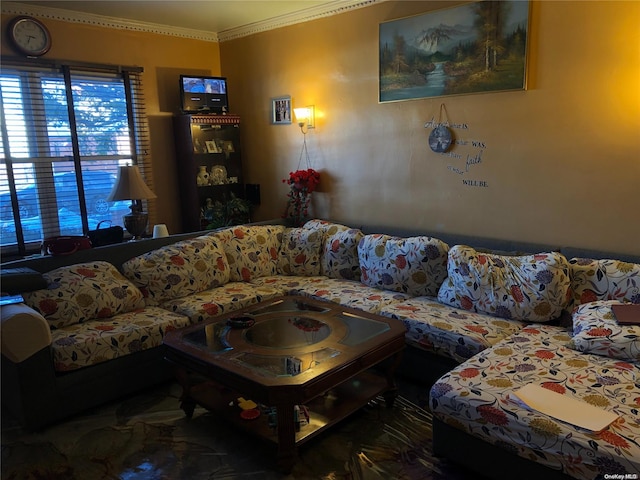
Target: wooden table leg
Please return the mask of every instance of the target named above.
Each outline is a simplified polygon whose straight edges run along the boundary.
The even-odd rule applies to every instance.
[[[188,371],[182,368],[175,368],[175,376],[182,388],[182,394],[180,398],[180,407],[185,413],[188,418],[192,418],[195,409],[196,403],[191,397],[189,393],[190,393],[191,383],[190,385],[189,375]]]
[[[276,405],[278,422],[278,459],[277,457],[278,468],[284,473],[290,473],[296,460],[297,453],[295,443],[294,406],[289,404]]]
[[[387,381],[388,389],[383,395],[385,403],[388,408],[392,408],[396,399],[398,395],[398,389],[395,380],[395,373],[402,360],[403,351],[401,350],[392,357],[389,365],[386,369],[385,373]]]

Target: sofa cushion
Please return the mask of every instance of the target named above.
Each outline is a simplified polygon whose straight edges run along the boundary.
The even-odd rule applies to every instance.
[[[568,346],[578,351],[629,361],[640,363],[640,325],[619,325],[611,306],[624,303],[616,300],[605,300],[592,302],[578,306],[572,314],[573,324],[573,336]]]
[[[302,228],[307,229],[315,229],[320,230],[331,235],[338,231],[349,230],[350,227],[340,224],[320,219],[311,219],[304,224]]]
[[[320,274],[331,278],[351,280],[360,280],[360,269],[357,248],[359,242],[364,235],[359,229],[354,229],[341,224],[318,219],[313,219],[308,221],[304,224],[303,228],[321,230],[324,234],[324,244],[322,249]]]
[[[331,222],[325,220],[319,219],[311,219],[304,223],[305,224],[301,227],[307,229],[316,229],[325,230],[328,226],[332,224]]]
[[[358,245],[364,234],[358,229],[344,229],[339,226],[334,225],[325,231],[324,243],[321,260],[321,274],[331,278],[351,280],[360,280],[361,273],[358,256]]]
[[[442,283],[447,276],[447,255],[449,248],[447,244],[435,238],[424,236],[404,238],[396,237],[380,234],[373,234],[362,237],[358,247],[358,254],[361,272],[361,281],[366,285],[383,289],[406,293],[415,296],[436,296]]]
[[[259,302],[273,298],[281,294],[280,290],[267,286],[256,285],[246,282],[230,282],[221,286],[176,299],[169,300],[160,305],[166,310],[188,316],[191,322],[195,323],[214,319],[223,314],[253,305]]]
[[[573,293],[573,307],[598,300],[615,300],[634,303],[640,303],[640,264],[626,262],[610,259],[603,259],[599,260],[582,258],[573,258],[569,261],[571,276],[571,286]]]
[[[404,301],[411,297],[407,294],[396,292],[383,290],[373,287],[367,286],[358,281],[341,279],[325,278],[318,278],[317,280],[308,282],[301,285],[295,289],[295,293],[323,300],[327,300],[345,306],[373,313],[378,313],[384,306]]]
[[[553,252],[522,256],[508,256],[479,253],[469,246],[457,245],[450,249],[447,266],[448,276],[438,293],[438,300],[451,306],[484,313],[503,318],[536,322],[545,322],[559,317],[564,307],[568,304],[570,291],[569,266],[565,257],[557,252]]]
[[[283,233],[278,256],[277,270],[279,274],[290,275],[316,276],[320,274],[320,262],[321,250],[323,242],[323,231],[315,229],[293,228],[286,228]]]
[[[627,473],[640,471],[640,388],[637,383],[638,367],[630,363],[603,357],[583,354],[566,347],[569,336],[562,328],[549,325],[532,325],[473,357],[440,378],[430,390],[430,406],[434,416],[452,427],[525,458],[577,479],[615,478],[614,471],[624,478]],[[600,432],[590,432],[550,417],[523,405],[513,397],[513,392],[531,383],[619,415],[621,419]]]
[[[266,286],[278,290],[283,295],[297,295],[300,289],[328,280],[328,277],[324,276],[313,276],[291,275],[276,275],[274,276],[261,277],[251,281],[251,284],[258,286]]]
[[[384,306],[379,313],[382,315],[401,320],[407,329],[406,340],[408,345],[442,356],[451,358],[461,363],[483,350],[490,347],[522,329],[526,324],[518,321],[496,318],[483,313],[477,313],[471,312],[439,303],[433,297],[414,297],[401,302]]]
[[[59,328],[97,318],[107,318],[144,307],[143,293],[111,264],[103,261],[95,261],[57,268],[43,275],[48,284],[48,288],[23,293],[25,303],[45,317],[52,328]]]
[[[123,264],[123,270],[126,276],[134,282],[144,293],[147,305],[158,305],[166,300],[178,298],[224,284],[229,280],[230,271],[226,256],[218,238],[214,235],[205,235],[164,246],[133,258]]]
[[[256,226],[237,226],[220,231],[215,234],[223,241],[223,245],[230,268],[230,281],[250,281],[255,278],[264,276],[275,275],[277,271],[277,261],[283,232],[285,228],[283,225],[258,225]]]
[[[66,372],[93,365],[133,353],[161,346],[164,336],[168,331],[188,326],[190,322],[188,317],[170,312],[156,307],[147,307],[119,314],[107,319],[99,319],[65,327],[52,332],[52,347],[54,367],[56,371]]]

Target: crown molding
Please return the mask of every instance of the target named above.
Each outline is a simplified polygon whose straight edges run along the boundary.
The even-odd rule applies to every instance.
[[[372,5],[387,0],[335,0],[335,1],[289,14],[276,17],[259,22],[218,32],[210,32],[143,22],[113,17],[92,14],[23,3],[2,1],[2,13],[8,15],[26,15],[48,19],[101,27],[173,36],[212,42],[222,42],[239,38],[270,30],[331,16]]]
[[[13,15],[27,15],[47,19],[108,28],[150,33],[194,39],[212,42],[219,42],[217,33],[143,22],[138,21],[74,11],[20,3],[2,1],[2,14]]]
[[[387,0],[336,0],[328,3],[289,14],[276,17],[262,21],[218,32],[219,41],[222,42],[251,35],[270,30],[340,14],[349,11],[369,6],[373,4],[382,2]]]

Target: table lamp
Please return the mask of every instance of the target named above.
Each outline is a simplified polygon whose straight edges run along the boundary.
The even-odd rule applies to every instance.
[[[117,180],[110,194],[107,198],[108,201],[131,200],[131,213],[123,216],[123,220],[125,228],[132,236],[134,241],[141,239],[146,230],[148,222],[148,214],[144,213],[142,209],[142,199],[152,199],[157,197],[148,187],[143,179],[137,166],[120,166],[118,172]]]

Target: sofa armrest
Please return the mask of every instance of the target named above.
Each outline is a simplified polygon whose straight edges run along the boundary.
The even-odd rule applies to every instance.
[[[49,325],[45,318],[37,312],[23,303],[0,306],[0,340],[1,354],[13,362],[19,363],[27,359],[53,342]]]

